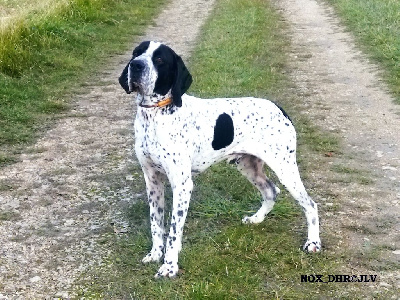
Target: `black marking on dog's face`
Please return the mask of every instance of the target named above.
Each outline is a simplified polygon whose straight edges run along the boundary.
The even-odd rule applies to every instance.
[[[134,91],[138,91],[137,90],[135,86],[133,90],[129,87],[128,69],[132,66],[131,65],[135,58],[143,54],[148,48],[150,44],[150,41],[147,41],[143,42],[133,50],[131,59],[124,69],[120,77],[119,78],[119,82],[120,84],[126,92],[128,94],[129,94]]]
[[[214,138],[212,142],[212,146],[214,150],[219,150],[226,147],[231,144],[234,138],[234,127],[232,118],[228,114],[224,113],[217,118],[215,127],[214,128]]]
[[[187,91],[190,86],[192,82],[192,77],[180,56],[176,55],[175,66],[174,70],[173,68],[173,73],[175,76],[171,91],[174,104],[178,107],[182,106],[182,101],[181,96]]]
[[[161,44],[158,49],[154,51],[152,61],[158,73],[157,79],[155,85],[154,92],[158,94],[164,95],[171,90],[173,102],[175,106],[180,107],[182,106],[181,96],[188,90],[192,82],[192,77],[180,56],[178,56],[170,47]]]
[[[132,93],[131,92],[129,87],[128,78],[128,71],[129,65],[127,65],[123,70],[121,76],[119,78],[119,82],[122,87],[126,92],[128,94]]]
[[[152,61],[154,66],[157,71],[157,78],[154,89],[154,93],[162,95],[166,95],[171,88],[174,80],[173,71],[175,67],[175,58],[176,54],[168,47],[164,45],[160,45],[154,52],[152,57]]]

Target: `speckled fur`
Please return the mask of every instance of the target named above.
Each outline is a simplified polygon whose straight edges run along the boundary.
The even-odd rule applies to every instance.
[[[308,239],[303,248],[310,252],[316,252],[320,250],[319,226],[317,205],[308,195],[300,178],[296,160],[296,134],[294,126],[284,111],[271,101],[249,97],[243,98],[202,99],[182,94],[182,106],[170,105],[160,108],[145,108],[139,105],[135,122],[135,150],[143,171],[146,183],[150,212],[151,230],[153,245],[151,251],[143,259],[144,263],[161,260],[164,255],[164,262],[155,277],[172,277],[178,274],[178,254],[181,249],[183,229],[193,188],[192,175],[200,173],[216,162],[224,160],[233,161],[244,176],[257,187],[263,198],[262,207],[252,216],[243,218],[243,223],[260,223],[272,209],[279,190],[263,173],[264,162],[275,172],[281,182],[302,207],[306,215],[308,227]],[[146,72],[156,72],[152,74],[143,74],[142,78],[149,78],[141,81],[145,86],[139,87],[137,103],[155,103],[171,95],[171,90],[165,95],[155,94],[153,90],[157,76],[157,67],[146,65]],[[215,150],[213,144],[216,121],[224,113],[225,119],[230,117],[233,123],[233,140],[223,148]],[[166,242],[164,245],[164,183],[168,179],[173,189],[173,202],[171,222]],[[150,64],[154,61],[153,52],[161,45],[151,42],[146,52],[133,60],[138,59]],[[122,74],[120,80],[132,87],[129,71]]]

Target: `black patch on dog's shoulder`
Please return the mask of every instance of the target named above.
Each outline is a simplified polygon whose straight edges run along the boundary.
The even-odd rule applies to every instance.
[[[214,138],[212,142],[212,146],[214,150],[219,150],[226,147],[231,144],[234,138],[234,127],[232,118],[228,114],[224,113],[217,118],[215,127],[214,128]]]

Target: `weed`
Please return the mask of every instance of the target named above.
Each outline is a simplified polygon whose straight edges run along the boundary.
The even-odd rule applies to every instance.
[[[370,172],[363,170],[356,169],[351,167],[337,164],[334,165],[332,165],[331,170],[341,176],[334,179],[333,178],[332,182],[336,182],[349,183],[347,184],[354,182],[358,183],[362,185],[368,185],[374,182],[370,175]]]
[[[4,180],[0,180],[0,192],[5,191],[10,191],[14,189],[15,187],[15,182],[13,182],[10,180],[6,180],[2,179]]]
[[[0,211],[0,224],[3,221],[15,221],[19,219],[20,217],[21,216],[17,213],[12,211]]]

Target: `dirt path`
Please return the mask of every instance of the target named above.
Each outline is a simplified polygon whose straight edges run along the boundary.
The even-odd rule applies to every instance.
[[[117,83],[117,79],[132,51],[118,58],[101,74],[96,75],[93,82],[88,82],[84,92],[71,100],[75,104],[72,110],[66,115],[33,146],[20,156],[20,162],[0,171],[0,299],[51,299],[55,297],[68,298],[72,295],[69,289],[74,280],[86,269],[92,265],[98,264],[107,252],[98,242],[100,236],[108,232],[125,232],[127,224],[117,213],[122,211],[121,207],[141,196],[135,189],[135,180],[137,164],[133,156],[133,134],[132,125],[134,113],[132,99],[124,94]],[[192,48],[201,24],[205,21],[214,1],[210,0],[173,0],[155,21],[155,25],[149,29],[144,37],[137,38],[135,44],[144,39],[160,40],[172,46],[178,53],[187,58]]]
[[[373,274],[380,273],[380,286],[387,289],[400,288],[400,129],[400,106],[394,105],[383,83],[379,81],[379,71],[363,54],[354,47],[354,39],[339,23],[332,10],[321,1],[307,0],[281,0],[275,2],[290,25],[293,47],[291,55],[292,77],[297,86],[295,92],[302,100],[301,111],[312,119],[312,123],[339,137],[342,142],[342,154],[322,159],[324,164],[328,164],[328,169],[316,167],[312,177],[316,184],[321,181],[319,189],[323,188],[326,192],[319,190],[323,223],[322,230],[336,232],[338,247],[342,242],[354,251],[354,261],[350,262],[348,268],[355,273],[364,270]],[[371,261],[361,266],[356,260],[363,255],[368,261],[368,254]],[[327,249],[337,253],[341,252],[328,242]],[[339,204],[338,211],[331,213],[330,207]],[[322,162],[315,158],[314,164]],[[339,172],[331,172],[336,168]]]

